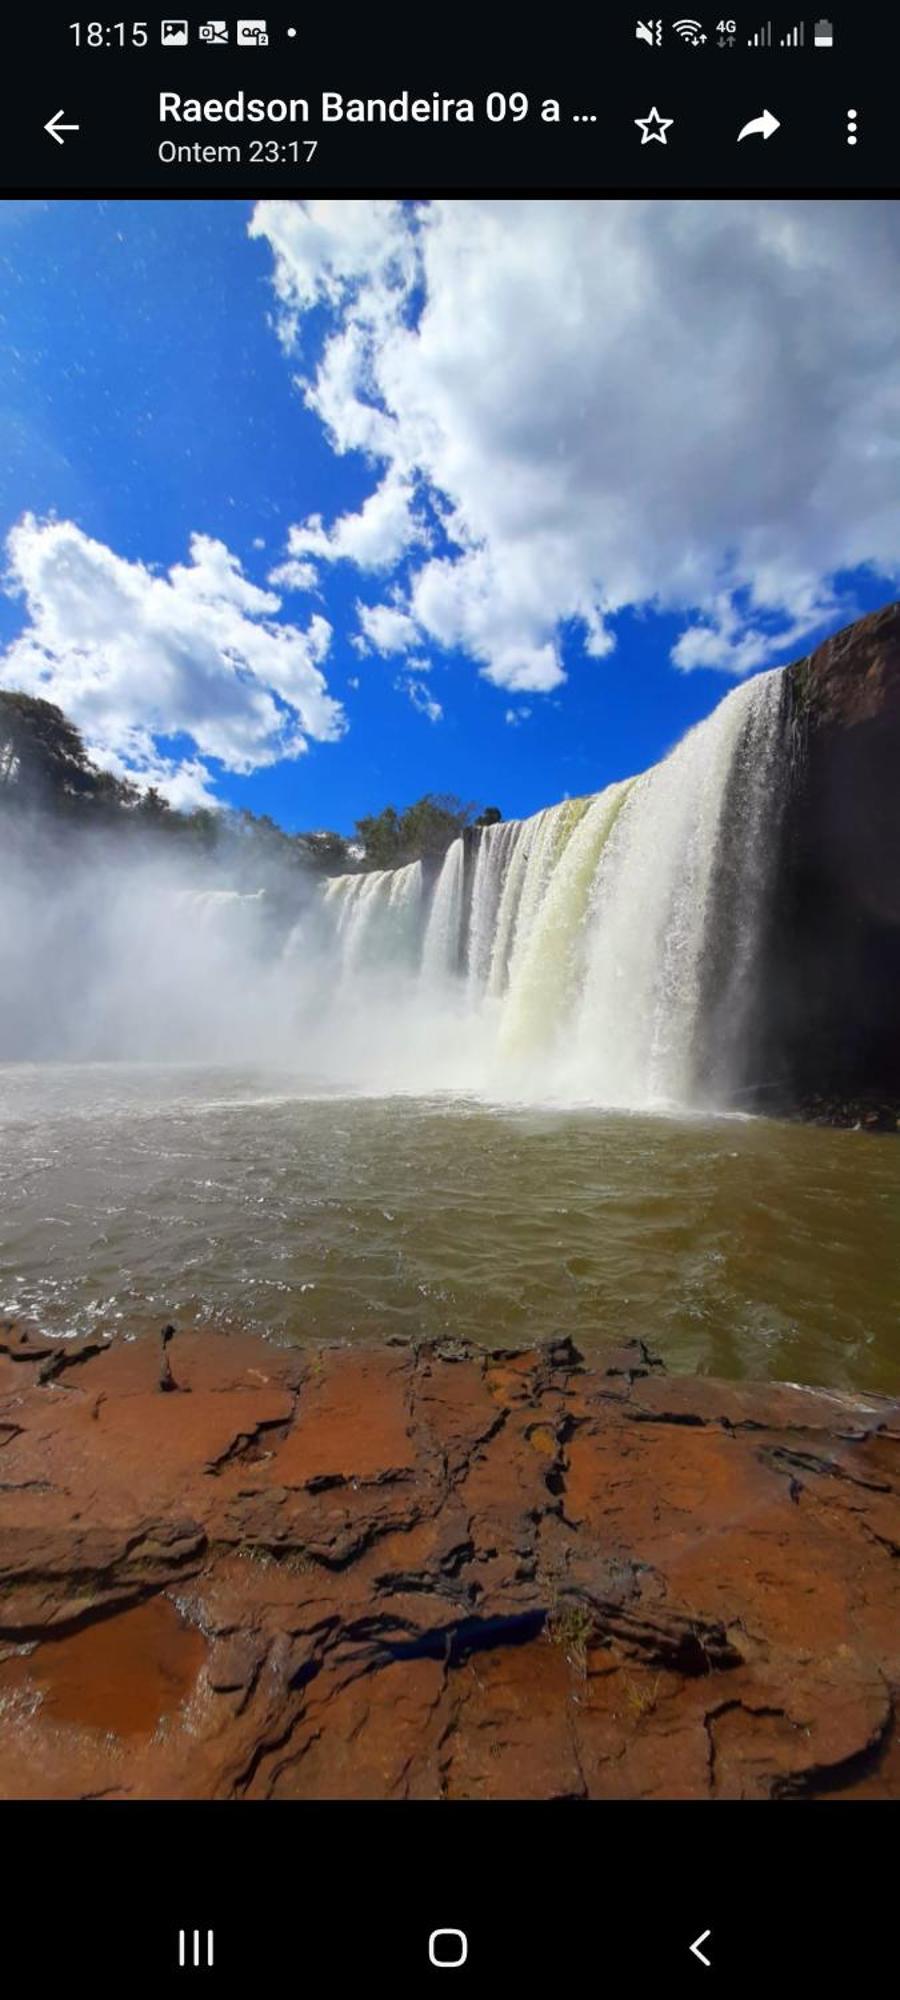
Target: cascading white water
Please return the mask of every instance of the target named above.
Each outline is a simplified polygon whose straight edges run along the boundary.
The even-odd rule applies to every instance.
[[[548,809],[539,816],[533,840],[530,844],[526,869],[516,909],[510,944],[507,979],[511,993],[517,988],[523,962],[527,957],[544,897],[568,838],[587,808],[590,801],[585,798]]]
[[[344,981],[358,982],[372,965],[403,964],[409,976],[398,1031],[416,1051],[424,1088],[443,1085],[622,1106],[683,1106],[701,1102],[728,1103],[743,1071],[760,936],[780,820],[783,675],[775,671],[738,687],[657,766],[639,778],[613,785],[598,795],[547,808],[527,820],[492,825],[453,843],[428,884],[420,868],[338,877],[322,890]],[[466,1023],[448,1055],[447,1022]],[[422,1057],[433,1027],[432,1065]],[[463,1007],[437,1006],[457,995]]]
[[[780,671],[758,677],[734,753],[718,830],[715,874],[711,891],[714,919],[708,926],[708,947],[705,960],[706,986],[697,1016],[695,1095],[713,1104],[753,1083],[752,1017],[760,980],[760,940],[769,903],[787,793],[784,733],[782,727],[784,684]]]
[[[393,872],[393,877],[388,908],[392,951],[395,957],[410,965],[418,965],[420,944],[419,931],[420,917],[424,893],[424,875],[421,862],[417,861]]]
[[[547,1046],[550,1039],[556,1043],[582,982],[585,938],[584,919],[590,891],[602,850],[631,785],[626,781],[609,788],[594,799],[578,802],[584,809],[568,830],[569,838],[560,843],[559,858],[537,916],[524,935],[511,969],[510,987],[501,1022],[500,1049],[507,1056],[527,1059]]]
[[[463,897],[465,858],[464,841],[459,837],[448,849],[435,886],[424,942],[422,966],[424,978],[430,983],[450,979],[458,972],[462,943]]]
[[[424,883],[422,864],[417,861],[402,868],[334,877],[324,885],[324,899],[340,943],[342,976],[351,977],[365,969],[389,968],[417,963],[419,952],[419,922]]]
[[[471,999],[478,1001],[486,988],[490,974],[497,922],[497,915],[512,846],[520,830],[521,822],[510,821],[493,825],[482,830],[479,839],[473,879],[469,925],[468,982]]]
[[[711,891],[730,774],[749,722],[762,709],[770,730],[777,727],[781,702],[771,700],[769,675],[733,691],[707,720],[690,731],[668,758],[635,782],[600,857],[589,906],[590,945],[570,1062],[571,1083],[591,1099],[612,1103],[690,1103],[694,1095],[694,1041],[699,1015],[702,971],[711,915]],[[750,814],[740,837],[748,844],[765,838],[764,810]],[[743,929],[752,928],[759,910],[753,908]]]

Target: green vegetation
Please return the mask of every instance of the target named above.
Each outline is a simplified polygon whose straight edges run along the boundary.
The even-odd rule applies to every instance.
[[[377,869],[392,868],[415,860],[440,855],[468,826],[492,824],[502,818],[498,808],[490,807],[480,814],[474,805],[464,803],[453,795],[437,795],[429,793],[399,813],[394,806],[388,806],[380,814],[361,818],[356,823],[357,838],[365,853],[365,866]]]
[[[5,805],[14,799],[58,811],[74,800],[104,810],[136,807],[140,796],[136,787],[98,769],[90,760],[78,730],[53,703],[18,692],[0,692],[0,797]]]
[[[595,1631],[596,1621],[594,1614],[586,1605],[569,1601],[555,1604],[550,1610],[547,1621],[547,1631],[551,1641],[563,1650],[569,1663],[582,1673],[586,1672],[588,1648]]]
[[[440,855],[467,826],[493,824],[502,817],[496,806],[482,812],[452,796],[428,794],[399,812],[392,806],[357,821],[355,843],[328,829],[288,834],[267,815],[205,807],[184,811],[173,809],[155,786],[142,791],[134,781],[100,770],[89,755],[78,729],[55,704],[23,693],[0,691],[0,812],[36,812],[68,827],[113,828],[127,836],[142,834],[179,843],[182,849],[230,861],[268,862],[307,869],[325,875],[356,869],[381,869]]]
[[[655,1711],[658,1704],[662,1675],[658,1672],[652,1680],[646,1676],[638,1683],[631,1674],[623,1673],[622,1682],[627,1710],[629,1714],[637,1723]]]

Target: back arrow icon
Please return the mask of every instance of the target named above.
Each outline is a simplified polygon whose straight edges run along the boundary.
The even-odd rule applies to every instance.
[[[45,125],[44,129],[61,145],[65,143],[62,136],[62,132],[75,132],[81,128],[76,124],[59,124],[65,115],[61,108]]]
[[[760,134],[767,140],[780,128],[780,122],[769,110],[764,110],[763,114],[744,125],[738,136],[738,143],[749,136]]]
[[[710,1929],[706,1929],[699,1936],[689,1947],[692,1954],[705,1966],[709,1969],[711,1962],[704,1954],[700,1948],[711,1935]]]

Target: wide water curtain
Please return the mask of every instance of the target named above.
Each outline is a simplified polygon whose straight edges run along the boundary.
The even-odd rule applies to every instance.
[[[324,898],[340,946],[341,974],[347,979],[360,972],[403,963],[416,964],[419,952],[419,929],[423,891],[422,863],[416,862],[404,868],[336,877],[324,885]]]
[[[518,1096],[627,1106],[731,1105],[753,1088],[753,1014],[781,821],[786,765],[783,675],[774,671],[737,688],[658,765],[644,775],[520,820],[489,826],[454,841],[439,864],[339,877],[322,890],[343,983],[389,967],[407,978],[407,1003],[423,1029],[437,1000],[466,1018],[479,1086]]]

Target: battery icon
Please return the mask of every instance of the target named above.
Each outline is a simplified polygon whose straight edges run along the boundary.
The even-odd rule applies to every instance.
[[[815,22],[814,35],[814,46],[819,47],[833,47],[834,33],[832,22],[826,19]]]

